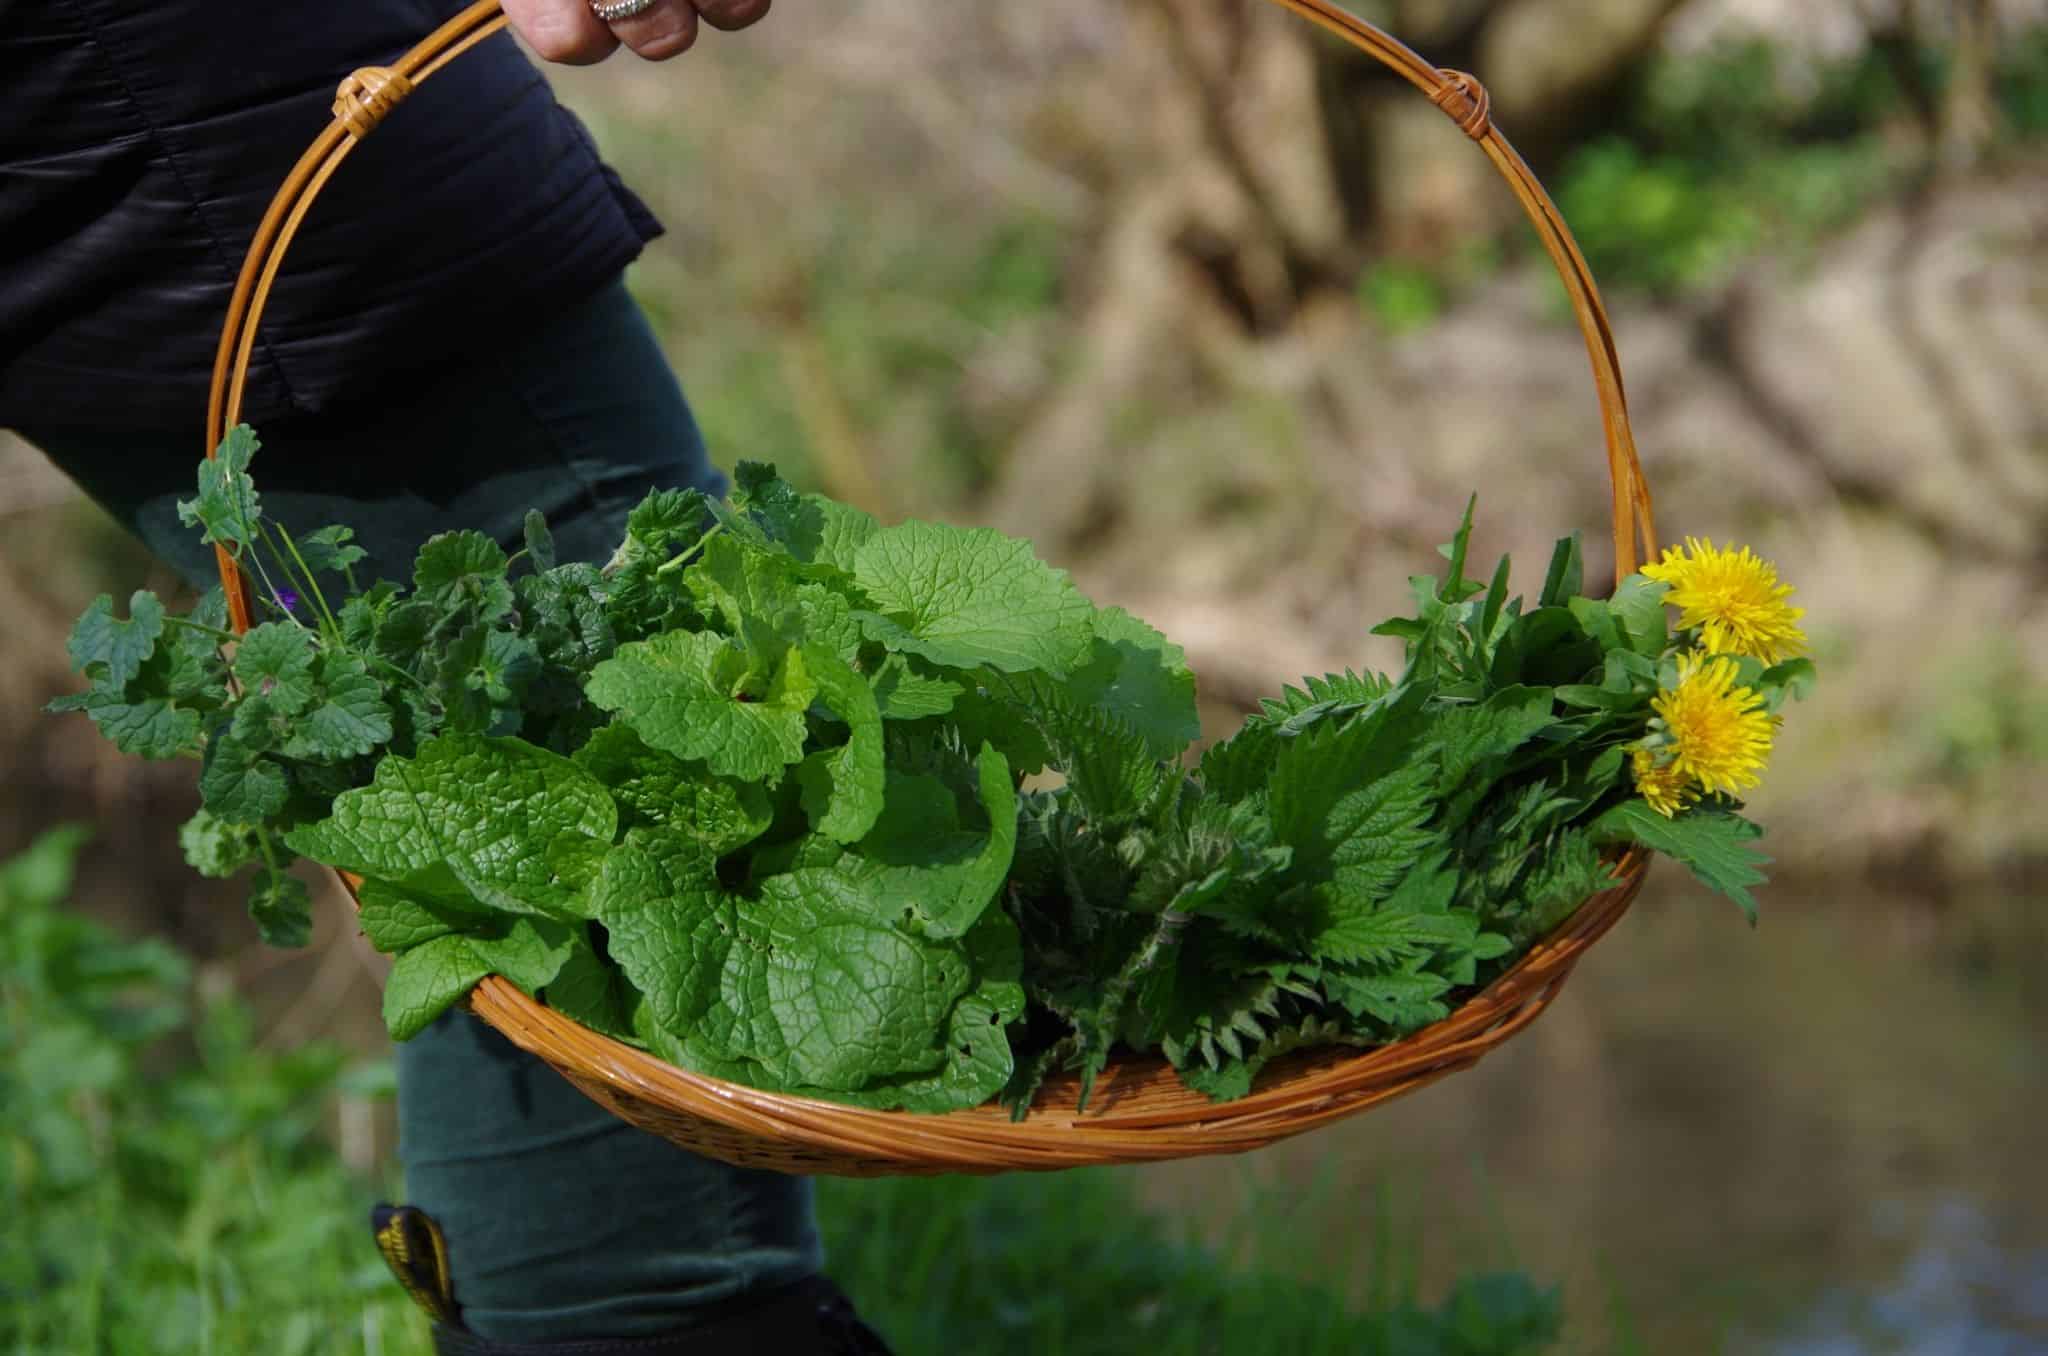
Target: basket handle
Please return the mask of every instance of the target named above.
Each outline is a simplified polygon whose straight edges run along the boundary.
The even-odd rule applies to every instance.
[[[1543,242],[1564,284],[1588,346],[1603,425],[1612,498],[1612,528],[1617,584],[1656,550],[1652,500],[1636,451],[1611,323],[1586,260],[1554,203],[1527,164],[1492,123],[1488,93],[1473,76],[1435,67],[1378,28],[1324,0],[1270,0],[1372,56],[1414,85],[1477,143],[1512,189]],[[233,292],[213,371],[206,428],[206,454],[210,459],[239,416],[261,312],[289,246],[317,194],[353,148],[421,81],[507,24],[498,0],[477,0],[392,65],[358,70],[341,84],[334,104],[335,118],[295,165],[260,223]],[[216,557],[234,628],[239,635],[252,624],[247,582],[230,551],[217,544]]]

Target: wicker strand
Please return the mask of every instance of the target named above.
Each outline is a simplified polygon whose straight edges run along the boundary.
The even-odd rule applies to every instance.
[[[361,141],[413,91],[414,83],[402,73],[386,67],[365,67],[353,72],[339,86],[333,105],[333,113],[353,138]]]
[[[1432,97],[1432,101],[1450,117],[1470,139],[1482,142],[1491,130],[1491,94],[1476,77],[1461,71],[1443,69],[1438,72],[1443,85]]]

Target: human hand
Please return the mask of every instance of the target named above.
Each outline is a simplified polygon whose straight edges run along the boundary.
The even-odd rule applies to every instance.
[[[645,60],[662,61],[682,53],[694,45],[701,23],[727,32],[751,26],[767,13],[773,0],[656,0],[642,11],[607,24],[593,9],[591,0],[501,0],[512,27],[544,60],[580,66],[601,61],[623,44]],[[607,5],[625,5],[626,0],[606,0]]]

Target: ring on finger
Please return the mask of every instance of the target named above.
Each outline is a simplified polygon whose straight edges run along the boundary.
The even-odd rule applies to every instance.
[[[590,0],[590,8],[599,19],[608,24],[635,17],[657,6],[663,0]]]

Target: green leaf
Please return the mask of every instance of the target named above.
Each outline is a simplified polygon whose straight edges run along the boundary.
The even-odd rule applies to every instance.
[[[248,425],[239,425],[229,431],[217,449],[216,456],[198,463],[198,497],[176,504],[181,524],[203,527],[202,544],[223,544],[240,556],[242,549],[256,541],[262,513],[254,486],[247,472],[253,456],[261,445]]]
[[[286,756],[306,761],[339,762],[370,754],[393,738],[393,714],[384,699],[383,686],[371,675],[367,664],[358,656],[337,650],[321,654],[318,664],[318,684],[314,707],[300,716],[282,748]]]
[[[285,841],[299,855],[366,876],[398,881],[443,865],[481,904],[511,912],[567,918],[586,916],[589,905],[577,883],[560,876],[558,838],[611,842],[617,833],[617,807],[600,783],[569,760],[515,739],[456,734],[428,742],[412,760],[388,755],[378,764],[373,785],[338,796],[329,819],[292,830]]]
[[[767,832],[773,817],[767,793],[756,783],[715,776],[702,766],[649,747],[629,726],[613,725],[597,730],[572,759],[606,786],[622,811],[622,821],[628,826],[666,827],[695,841],[717,857],[736,851]]]
[[[1306,882],[1335,880],[1343,894],[1371,899],[1389,891],[1434,838],[1426,826],[1436,805],[1437,770],[1429,761],[1411,761],[1425,731],[1420,690],[1411,690],[1403,697],[1339,727],[1320,726],[1281,748],[1271,782],[1270,805],[1276,839],[1294,850],[1293,877]]]
[[[1090,658],[1068,683],[1074,702],[1108,712],[1142,738],[1154,759],[1176,760],[1201,733],[1194,675],[1187,665],[1184,652],[1143,621],[1116,607],[1096,613]]]
[[[100,595],[78,619],[69,636],[68,651],[73,668],[115,689],[123,688],[140,673],[143,664],[154,652],[165,626],[165,610],[155,594],[139,590],[131,596],[128,620],[114,619],[111,595]]]
[[[535,996],[556,979],[570,955],[581,928],[548,919],[520,917],[492,933],[471,933],[468,938],[472,952],[494,972],[505,977],[529,996]]]
[[[354,544],[355,536],[352,528],[336,525],[322,528],[294,540],[306,568],[313,573],[345,574],[368,557],[364,549]]]
[[[198,787],[205,807],[226,820],[245,823],[262,823],[283,809],[290,789],[283,767],[228,732],[217,733],[209,742]]]
[[[950,712],[963,689],[958,683],[920,673],[905,655],[891,653],[874,672],[872,686],[880,713],[885,720],[906,721],[944,715]]]
[[[855,857],[842,862],[838,869],[881,900],[885,918],[907,913],[927,936],[950,938],[965,935],[991,905],[1008,874],[1017,844],[1018,801],[1006,759],[985,743],[976,762],[978,793],[990,826],[986,834],[962,830],[952,792],[933,779],[890,774],[882,813]]]
[[[385,983],[382,1012],[393,1040],[410,1040],[465,997],[491,970],[461,935],[447,935],[427,941],[400,953]]]
[[[1584,586],[1582,541],[1578,533],[1557,542],[1539,601],[1539,608],[1564,608],[1574,596],[1581,594]]]
[[[555,543],[544,514],[536,509],[529,509],[523,520],[523,535],[528,559],[534,572],[539,575],[554,570],[558,564]]]
[[[1698,806],[1667,820],[1640,799],[1629,799],[1601,816],[1589,828],[1597,843],[1629,842],[1663,853],[1684,864],[1701,882],[1737,903],[1754,925],[1759,909],[1749,888],[1766,882],[1763,868],[1770,860],[1751,845],[1763,836],[1761,828],[1731,812]]]
[[[1039,668],[1061,678],[1085,662],[1090,648],[1092,607],[1063,572],[1054,570],[1035,557],[1029,543],[986,529],[966,529],[912,520],[878,532],[857,550],[854,577],[883,615],[863,617],[869,636],[896,651],[917,654],[943,666],[968,669],[986,666],[1013,673]]]
[[[945,1059],[937,1038],[973,976],[958,947],[936,943],[875,919],[875,902],[864,895],[860,882],[828,868],[797,871],[762,881],[758,901],[726,893],[700,857],[657,858],[638,837],[607,857],[595,895],[611,953],[646,1000],[655,1023],[670,1035],[725,1060],[757,1062],[769,1081],[756,1086],[803,1086],[848,1092],[881,1077],[934,1070]]]
[[[474,914],[466,917],[463,912],[389,882],[367,879],[357,892],[360,905],[356,917],[361,931],[377,950],[390,955],[462,930],[476,922]]]
[[[1652,659],[1660,657],[1669,644],[1668,623],[1665,600],[1671,586],[1667,583],[1652,581],[1640,574],[1630,576],[1619,585],[1610,601],[1610,608],[1624,631],[1630,648],[1636,654]]]
[[[202,718],[199,712],[176,705],[169,698],[155,697],[132,700],[103,685],[97,685],[75,701],[107,739],[124,753],[152,760],[166,760],[192,752],[200,742]]]
[[[305,946],[310,941],[312,926],[309,891],[303,881],[277,870],[267,870],[256,878],[251,891],[248,907],[264,943],[275,947],[293,949]]]
[[[245,867],[262,859],[262,846],[258,830],[251,824],[227,821],[202,806],[180,829],[179,841],[187,863],[203,877],[225,879]]]
[[[483,533],[466,530],[436,535],[422,546],[414,566],[414,600],[443,611],[464,607],[473,608],[478,619],[488,624],[502,620],[514,607],[514,592],[506,577],[510,562],[502,547]]]
[[[746,655],[723,638],[709,633],[673,632],[621,646],[615,656],[596,667],[586,688],[591,701],[634,729],[652,747],[704,763],[715,774],[773,784],[787,765],[802,759],[806,734],[805,713],[818,692],[798,651],[790,651],[766,692],[749,692],[741,684],[747,673]]]
[[[851,733],[846,744],[815,754],[804,763],[800,776],[804,808],[816,831],[843,843],[856,843],[870,831],[883,810],[885,777],[882,718],[869,683],[829,652],[815,647],[805,650],[804,661],[818,688],[819,702],[846,723]]]
[[[315,688],[313,673],[315,655],[312,632],[292,622],[273,622],[256,626],[243,636],[237,646],[233,673],[246,693],[266,698],[282,716],[296,716],[313,702]]]
[[[641,999],[617,967],[600,957],[588,939],[589,925],[573,939],[569,951],[553,981],[547,985],[542,996],[548,1005],[593,1031],[622,1040],[635,1040],[631,1013]]]

